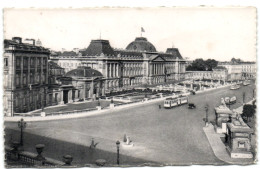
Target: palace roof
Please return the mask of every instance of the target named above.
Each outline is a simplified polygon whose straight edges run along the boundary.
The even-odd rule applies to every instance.
[[[113,48],[111,47],[109,41],[107,40],[92,40],[90,44],[86,50],[81,50],[82,56],[100,56],[101,54],[108,55],[106,56],[111,55],[109,56],[115,55]]]
[[[131,42],[126,48],[126,50],[138,51],[143,52],[156,52],[156,49],[153,44],[148,41],[147,38],[143,37],[138,37],[134,40],[136,41]]]
[[[80,66],[76,69],[74,69],[66,73],[65,77],[70,77],[75,78],[75,77],[77,78],[82,77],[86,78],[97,77],[101,77],[103,76],[102,73],[96,70],[89,67],[81,66]]]

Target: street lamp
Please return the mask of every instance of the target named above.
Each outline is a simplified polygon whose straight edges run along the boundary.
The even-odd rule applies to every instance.
[[[118,141],[116,142],[117,150],[117,163],[119,166],[119,153],[120,141]]]
[[[206,115],[205,122],[206,128],[208,125],[208,106],[209,108],[208,104],[206,104],[205,109]]]
[[[21,132],[20,135],[20,145],[23,146],[23,129],[26,128],[26,123],[23,119],[22,117],[20,121],[18,121],[18,127],[19,127]]]
[[[245,104],[245,92],[243,92],[243,104]]]

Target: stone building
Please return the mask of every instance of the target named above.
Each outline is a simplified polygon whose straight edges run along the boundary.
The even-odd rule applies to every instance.
[[[82,99],[86,99],[99,97],[105,93],[103,85],[104,85],[104,82],[103,75],[98,71],[89,67],[80,66],[76,69],[74,69],[66,73],[65,76],[59,79],[61,81],[62,85],[60,86],[61,92],[60,100],[61,99],[62,100],[62,104],[70,103]]]
[[[71,56],[60,54],[51,57],[51,60],[64,68],[66,72],[76,69],[79,66],[89,67],[100,72],[103,77],[103,85],[105,92],[110,92],[110,91],[139,86],[146,84],[154,84],[154,85],[167,82],[174,82],[184,80],[185,76],[185,61],[182,57],[177,48],[168,48],[165,53],[157,52],[153,44],[143,37],[138,37],[125,48],[121,50],[112,48],[108,40],[92,40],[88,47],[88,48],[80,50],[78,54],[70,52]]]
[[[40,46],[36,46],[33,38],[31,44],[22,42],[22,38],[18,37],[15,37],[10,40],[4,40],[4,104],[4,115],[12,116],[16,113],[21,113],[39,109],[46,106],[46,95],[48,88],[48,58],[50,54],[49,50]]]
[[[230,62],[219,62],[218,65],[226,68],[228,72],[228,80],[236,80],[251,79],[255,79],[256,77],[257,68],[256,67],[256,63],[254,62],[234,62],[236,63]]]
[[[65,73],[64,68],[61,67],[55,63],[51,61],[49,61],[48,64],[49,65],[48,68],[49,75],[48,76],[48,82],[47,99],[47,106],[51,106],[61,104],[63,104],[62,96],[62,92],[61,88],[62,84],[60,80],[60,78],[64,77]]]
[[[185,79],[190,80],[200,80],[204,79],[211,80],[220,80],[224,81],[228,80],[228,73],[226,68],[225,67],[217,66],[215,69],[214,67],[212,71],[186,71],[185,78]]]

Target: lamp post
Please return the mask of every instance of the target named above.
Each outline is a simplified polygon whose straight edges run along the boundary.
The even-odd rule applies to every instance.
[[[208,104],[206,104],[205,109],[206,115],[205,122],[206,128],[208,125],[208,106],[209,108]]]
[[[243,92],[243,106],[245,103],[245,92]]]
[[[119,153],[120,141],[118,141],[116,142],[117,150],[117,163],[119,166]]]
[[[20,129],[20,133],[21,131],[20,136],[20,145],[23,146],[23,129],[26,128],[26,123],[23,119],[22,117],[20,121],[18,121],[18,126]]]

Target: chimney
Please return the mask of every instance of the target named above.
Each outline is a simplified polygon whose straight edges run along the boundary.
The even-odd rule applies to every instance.
[[[21,42],[22,44],[22,38],[20,37],[13,37],[12,40],[15,41],[15,42],[20,44]]]
[[[32,45],[35,46],[35,39],[24,39],[27,41],[32,41]]]

